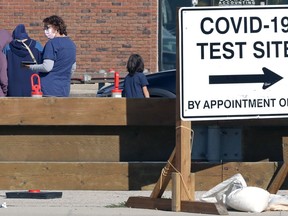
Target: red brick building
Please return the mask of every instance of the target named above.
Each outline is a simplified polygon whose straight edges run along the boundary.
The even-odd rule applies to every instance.
[[[12,31],[20,23],[25,24],[28,34],[32,38],[40,41],[44,47],[46,42],[46,38],[44,34],[42,21],[45,17],[56,14],[62,17],[67,25],[68,36],[70,36],[77,45],[77,73],[93,73],[97,72],[101,69],[107,70],[113,68],[118,71],[122,72],[126,72],[126,62],[131,53],[138,53],[143,56],[145,63],[145,67],[152,72],[158,70],[158,0],[140,0],[136,1],[126,0],[37,0],[12,0],[8,1],[4,0],[0,0],[0,28]]]

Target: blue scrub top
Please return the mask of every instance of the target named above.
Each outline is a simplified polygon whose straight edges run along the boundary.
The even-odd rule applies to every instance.
[[[48,73],[39,73],[41,80],[41,89],[44,96],[68,97],[70,93],[70,88],[71,72],[72,66],[76,61],[76,46],[74,42],[68,37],[57,37],[49,40],[46,44],[44,48],[43,55],[43,59],[49,59],[54,61],[54,65],[52,70]]]
[[[149,84],[145,75],[141,72],[137,72],[132,76],[128,74],[125,78],[124,83],[124,94],[126,98],[143,98],[145,97],[142,89],[143,87],[149,85]]]

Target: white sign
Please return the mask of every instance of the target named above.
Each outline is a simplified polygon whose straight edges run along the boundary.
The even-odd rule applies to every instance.
[[[258,6],[236,7],[200,7],[180,8],[179,13],[179,52],[180,86],[180,114],[182,120],[217,120],[288,117],[288,6]]]

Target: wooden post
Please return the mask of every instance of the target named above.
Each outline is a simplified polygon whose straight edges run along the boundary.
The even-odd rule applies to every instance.
[[[176,83],[176,137],[175,155],[174,157],[174,150],[169,160],[173,160],[173,165],[169,162],[163,169],[171,174],[172,170],[171,165],[173,169],[172,182],[173,186],[172,195],[172,199],[162,199],[160,198],[168,183],[171,176],[165,175],[165,187],[158,187],[163,183],[162,174],[149,198],[137,197],[131,197],[127,200],[126,205],[127,207],[150,208],[162,210],[168,210],[190,212],[207,214],[228,215],[228,211],[223,205],[211,203],[193,202],[194,198],[193,197],[195,193],[195,186],[193,175],[191,177],[191,155],[192,151],[191,142],[191,121],[182,121],[180,117],[180,83],[179,60],[179,40],[177,40],[177,60]],[[177,38],[179,38],[178,34],[179,30],[177,28]]]
[[[191,202],[191,194],[193,193],[191,190],[191,181],[190,177],[191,169],[191,137],[191,124],[190,122],[186,122],[179,120],[177,125],[176,132],[176,144],[175,167],[178,172],[180,172],[182,177],[180,199],[188,201],[189,199]]]
[[[195,173],[191,173],[190,176],[190,182],[191,186],[190,184],[191,191],[191,195],[192,201],[195,201]]]
[[[275,177],[272,182],[267,189],[269,193],[273,194],[277,194],[278,190],[279,190],[288,174],[288,137],[283,137],[282,140],[283,159],[283,164]]]
[[[181,187],[180,188],[181,182],[181,177],[179,173],[175,172],[173,172],[171,176],[172,176],[172,211],[177,212],[179,212],[181,209],[180,191]]]

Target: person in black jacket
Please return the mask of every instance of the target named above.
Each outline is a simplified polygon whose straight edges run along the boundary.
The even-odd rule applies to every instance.
[[[38,72],[34,72],[28,68],[23,66],[23,62],[26,61],[34,63],[42,63],[42,56],[43,46],[37,41],[29,37],[26,31],[24,24],[19,24],[14,30],[12,34],[13,40],[4,48],[4,52],[6,56],[8,64],[8,92],[7,96],[14,97],[31,97],[31,75]]]

